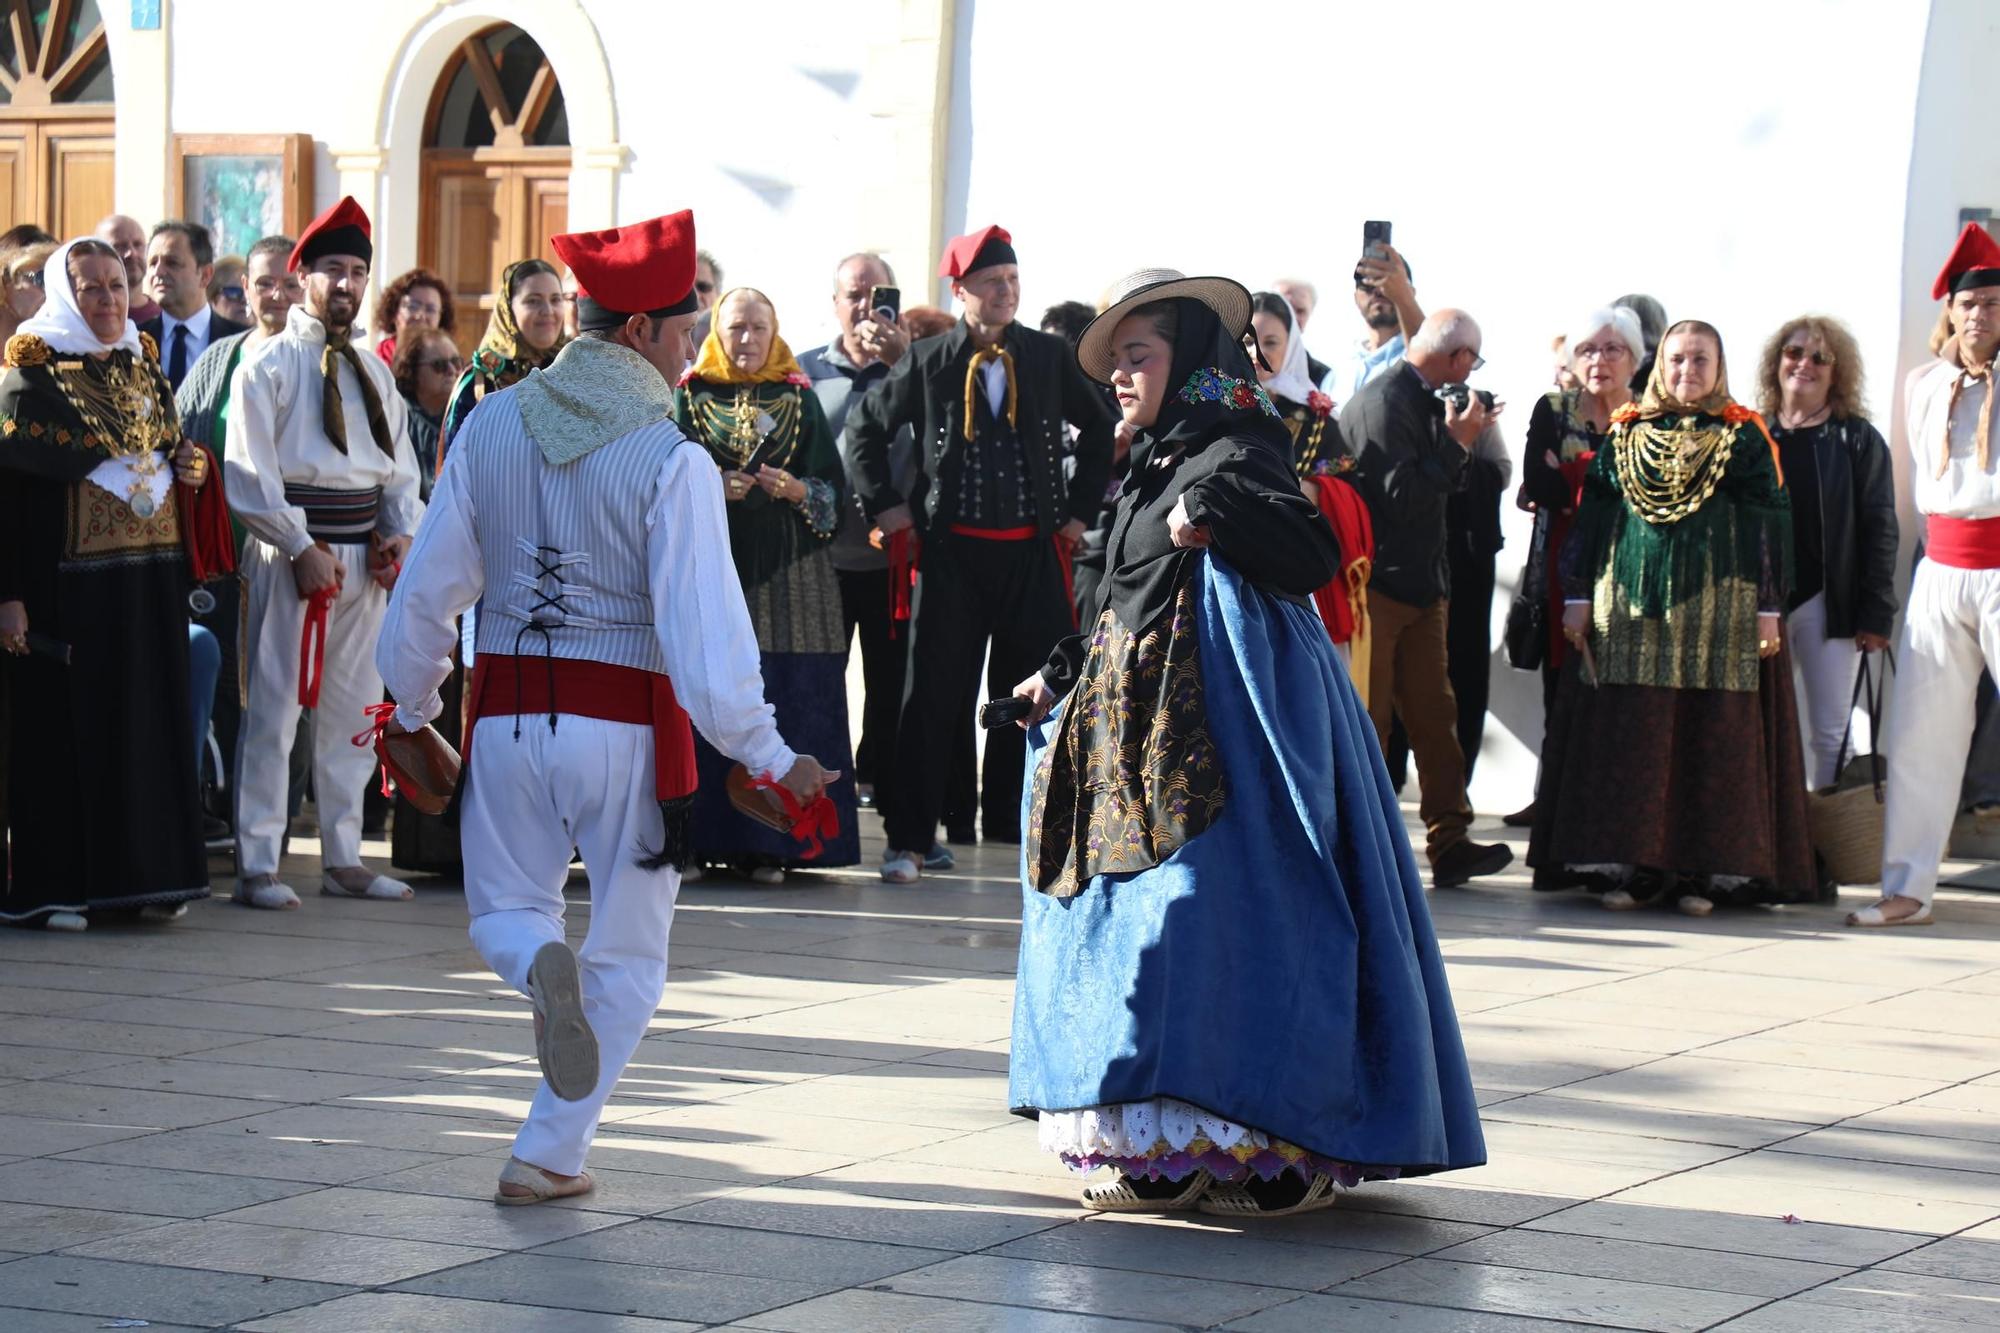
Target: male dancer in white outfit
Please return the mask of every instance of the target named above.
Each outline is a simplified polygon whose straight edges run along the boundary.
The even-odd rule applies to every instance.
[[[1912,373],[1905,394],[1914,500],[1925,524],[1925,554],[1916,569],[1906,616],[1888,726],[1888,758],[1882,899],[1848,916],[1849,926],[1926,925],[1954,817],[1971,737],[1982,665],[2000,677],[2000,448],[1995,448],[1993,375],[2000,350],[2000,246],[1976,223],[1967,225],[1934,286],[1933,297],[1948,300],[1940,359]]]
[[[382,701],[382,684],[374,663],[375,642],[397,570],[423,512],[415,451],[408,437],[406,405],[382,359],[351,342],[373,257],[369,221],[353,198],[344,198],[305,229],[287,263],[301,277],[305,297],[289,313],[287,326],[233,372],[224,455],[224,479],[230,508],[250,532],[239,564],[248,589],[249,681],[236,767],[239,901],[258,908],[297,908],[299,897],[276,877],[286,828],[289,758],[302,706],[314,706],[314,786],[322,844],[323,894],[407,900],[409,887],[363,867],[360,850],[363,793],[375,759],[350,741],[368,723],[363,710]],[[312,682],[320,650],[304,650],[309,618],[323,651],[323,676]]]
[[[533,999],[544,1080],[500,1180],[498,1203],[530,1203],[589,1191],[583,1163],[604,1105],[647,1028],[663,992],[669,927],[684,861],[694,773],[690,720],[715,747],[811,803],[835,775],[784,745],[763,694],[756,639],[730,555],[720,477],[704,450],[688,442],[672,421],[673,388],[693,353],[695,243],[692,215],[685,212],[618,230],[554,237],[554,247],[578,278],[581,333],[548,369],[483,400],[458,433],[392,602],[377,654],[383,678],[400,707],[389,732],[418,729],[436,716],[456,637],[454,619],[482,597],[460,812],[472,940],[495,973]],[[588,869],[592,905],[587,936],[577,955],[564,943],[563,896],[573,846]]]

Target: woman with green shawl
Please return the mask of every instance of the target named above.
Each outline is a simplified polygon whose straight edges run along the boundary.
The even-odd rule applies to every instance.
[[[1791,520],[1776,448],[1758,415],[1729,397],[1721,338],[1708,323],[1684,321],[1667,330],[1643,397],[1619,410],[1585,480],[1581,505],[1563,552],[1564,635],[1572,646],[1544,750],[1544,775],[1528,857],[1540,889],[1588,886],[1614,911],[1660,902],[1703,917],[1717,904],[1812,901],[1819,889],[1806,824],[1802,749],[1782,615],[1790,580]]]
[[[565,343],[565,304],[561,275],[549,262],[536,258],[511,263],[502,272],[499,291],[487,328],[469,366],[459,379],[444,417],[436,464],[441,475],[446,450],[462,421],[486,394],[511,386],[533,370],[548,367]]]
[[[744,870],[759,884],[783,883],[786,868],[851,866],[860,860],[845,689],[847,634],[829,545],[839,525],[845,481],[841,459],[810,381],[780,335],[770,299],[754,289],[738,287],[717,300],[709,333],[677,393],[676,418],[689,438],[707,449],[721,473],[732,555],[758,640],[765,693],[782,734],[844,775],[825,790],[839,814],[839,832],[804,845],[737,812],[726,795],[725,780],[731,762],[696,735],[699,787],[691,822],[694,865],[725,865]]]

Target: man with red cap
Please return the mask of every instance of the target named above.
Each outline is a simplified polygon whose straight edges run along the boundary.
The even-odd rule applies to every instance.
[[[239,880],[235,900],[258,908],[297,908],[300,899],[277,875],[286,826],[289,759],[302,707],[315,710],[313,773],[322,850],[321,892],[329,895],[398,900],[413,896],[406,885],[363,867],[360,850],[363,790],[375,767],[372,755],[349,742],[383,692],[373,653],[388,597],[423,512],[416,455],[408,435],[405,401],[382,360],[354,344],[372,258],[370,221],[353,198],[343,198],[302,232],[287,261],[304,289],[282,332],[267,340],[233,372],[223,471],[230,507],[250,532],[240,565],[248,592],[248,691],[240,726],[236,789]]]
[[[553,247],[577,278],[579,334],[547,369],[483,399],[459,430],[388,612],[376,658],[398,709],[388,735],[419,730],[438,714],[461,614],[480,601],[459,806],[471,939],[493,971],[533,1001],[543,1081],[501,1176],[496,1201],[521,1205],[588,1192],[583,1164],[604,1105],[652,1019],[664,989],[669,926],[686,856],[695,767],[691,726],[750,773],[810,807],[836,775],[785,745],[763,693],[757,641],[731,557],[720,475],[703,448],[685,439],[673,421],[674,387],[693,355],[689,335],[697,313],[693,215],[683,212],[627,227],[553,237]],[[577,953],[565,943],[563,890],[574,848],[586,863],[592,903],[587,936]]]
[[[1108,405],[1081,372],[1065,340],[1017,324],[1019,269],[1008,231],[991,225],[951,241],[940,269],[965,313],[951,332],[918,342],[852,411],[846,429],[849,472],[866,512],[888,538],[912,530],[922,549],[912,616],[909,668],[892,785],[883,806],[888,845],[881,876],[894,884],[913,882],[933,842],[965,702],[974,695],[990,638],[989,693],[1000,696],[1033,670],[1074,626],[1067,572],[1072,553],[1100,507],[1111,467],[1114,418]],[[988,733],[982,821],[988,840],[1018,841],[1025,735],[1015,727]],[[918,442],[918,475],[908,494],[896,487],[890,462],[893,440],[907,426]],[[1073,471],[1065,477],[1065,420],[1076,428]]]
[[[1882,898],[1848,917],[1853,926],[1928,925],[1939,870],[1957,808],[1982,668],[2000,677],[2000,452],[1993,440],[1995,362],[2000,356],[2000,245],[1977,223],[1967,224],[1933,287],[1933,297],[1947,302],[1932,344],[1940,359],[1915,370],[1906,384],[1906,418],[1914,502],[1926,526],[1924,558],[1917,563],[1908,603],[1885,747],[1888,757]]]

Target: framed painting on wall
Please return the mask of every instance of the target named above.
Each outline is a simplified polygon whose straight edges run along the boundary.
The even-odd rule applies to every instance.
[[[173,216],[200,223],[210,230],[216,255],[243,255],[256,240],[273,233],[295,236],[310,222],[313,197],[313,140],[310,135],[174,135],[169,207]]]

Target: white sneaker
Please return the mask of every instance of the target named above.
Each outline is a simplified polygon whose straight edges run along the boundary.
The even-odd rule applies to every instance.
[[[83,915],[75,912],[59,911],[50,914],[45,921],[45,928],[49,930],[72,933],[78,933],[88,930],[88,919]]]
[[[927,871],[946,871],[955,869],[955,854],[944,843],[934,840],[930,851],[923,860],[922,868]]]
[[[772,866],[758,866],[751,869],[748,876],[753,882],[764,885],[782,885],[787,877],[784,868]]]
[[[188,905],[184,902],[178,903],[149,905],[141,908],[139,915],[142,920],[149,923],[168,923],[182,919],[188,912]]]
[[[918,858],[914,853],[891,851],[886,852],[880,870],[881,881],[893,884],[913,884],[920,878],[921,872]]]

